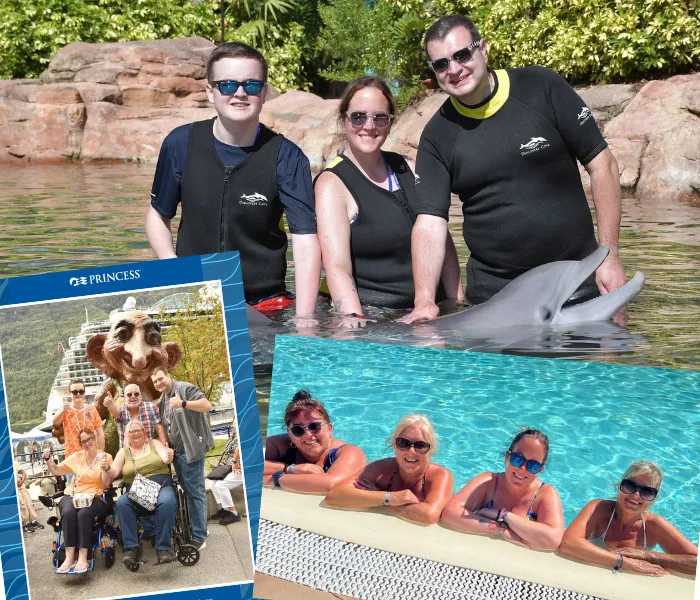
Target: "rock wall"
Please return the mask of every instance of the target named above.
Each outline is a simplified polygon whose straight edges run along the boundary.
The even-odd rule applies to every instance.
[[[0,81],[0,163],[54,162],[75,159],[155,162],[162,140],[171,129],[189,122],[209,118],[216,113],[209,107],[204,89],[206,60],[215,45],[202,38],[103,44],[72,43],[59,51],[39,80]],[[641,84],[596,86],[577,90],[593,113],[619,163],[622,186],[644,200],[680,199],[700,203],[700,73]],[[325,100],[312,94],[294,91],[279,95],[272,89],[261,115],[262,122],[296,142],[310,158],[313,171],[317,173],[342,144],[335,115],[338,100]],[[428,92],[397,118],[385,147],[414,157],[423,127],[446,98],[441,92]],[[589,183],[585,170],[580,169],[585,186]]]

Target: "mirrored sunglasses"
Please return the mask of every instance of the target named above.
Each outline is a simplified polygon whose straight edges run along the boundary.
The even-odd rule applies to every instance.
[[[639,490],[639,495],[642,500],[651,501],[655,499],[658,494],[658,489],[650,486],[641,485],[630,479],[623,479],[619,486],[619,490],[626,495],[632,495]]]
[[[412,446],[417,453],[424,454],[430,450],[431,446],[429,443],[421,440],[414,442],[402,437],[397,437],[395,441],[395,445],[397,449],[404,451],[408,451]]]
[[[454,61],[461,65],[464,65],[470,62],[473,58],[474,54],[473,50],[479,47],[481,41],[479,40],[457,51],[450,57],[441,58],[433,60],[428,60],[428,64],[435,73],[442,73],[448,70],[450,62]]]
[[[347,115],[353,127],[362,127],[366,124],[367,120],[371,118],[376,128],[383,129],[389,125],[394,115],[383,113],[369,113],[362,111],[353,111]]]
[[[264,81],[251,79],[246,81],[228,80],[221,80],[212,82],[213,86],[217,87],[221,94],[226,96],[235,94],[238,89],[242,86],[246,94],[253,95],[259,95],[264,87],[265,83]]]
[[[288,429],[291,434],[296,437],[302,437],[307,430],[311,434],[316,434],[327,424],[321,421],[310,422],[307,426],[298,425],[300,424],[290,426]]]
[[[538,474],[543,468],[543,464],[540,462],[533,459],[526,459],[521,453],[515,452],[509,452],[509,461],[512,466],[518,468],[524,464],[527,471],[532,474]]]

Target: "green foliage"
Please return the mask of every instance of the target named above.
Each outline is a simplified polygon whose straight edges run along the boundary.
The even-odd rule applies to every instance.
[[[133,40],[149,40],[193,36],[202,36],[212,39],[217,29],[217,23],[214,13],[217,2],[210,0],[194,3],[189,0],[4,0],[0,5],[0,22],[4,23],[0,31],[0,78],[22,78],[37,77],[47,66],[50,60],[59,49],[72,42],[115,42]]]

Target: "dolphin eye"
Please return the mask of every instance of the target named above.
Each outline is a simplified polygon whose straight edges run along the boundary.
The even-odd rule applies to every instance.
[[[543,321],[548,322],[552,320],[553,316],[552,311],[544,307],[542,317]]]
[[[120,342],[127,342],[131,337],[131,332],[126,328],[121,328],[116,330],[114,334],[115,339]]]

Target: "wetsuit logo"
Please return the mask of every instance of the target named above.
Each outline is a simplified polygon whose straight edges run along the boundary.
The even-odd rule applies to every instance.
[[[68,280],[70,285],[75,287],[81,285],[87,285],[88,281],[86,277],[82,277],[78,278],[76,277],[72,277]]]
[[[259,193],[248,194],[250,195],[243,194],[239,203],[243,205],[262,206],[266,206],[268,203],[268,199],[263,195]]]
[[[419,175],[416,173],[414,177],[415,181],[415,185],[416,185],[420,184],[421,180]]]
[[[581,126],[587,122],[589,118],[591,118],[592,114],[590,110],[586,106],[582,107],[581,111],[577,116],[578,122],[579,120],[579,125]]]
[[[524,156],[530,154],[539,150],[551,146],[546,139],[542,137],[533,137],[526,143],[520,145],[520,150],[525,150],[521,152],[521,156]]]

